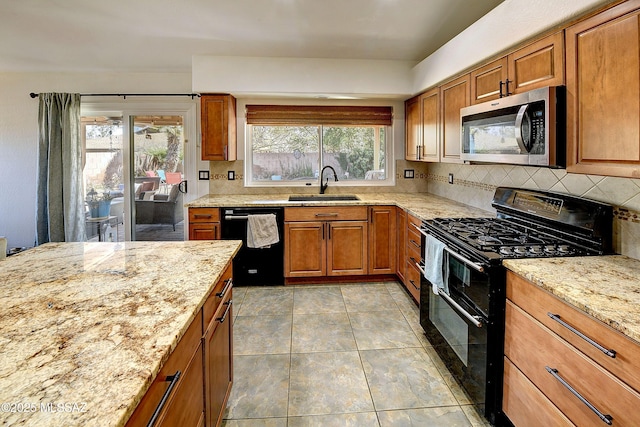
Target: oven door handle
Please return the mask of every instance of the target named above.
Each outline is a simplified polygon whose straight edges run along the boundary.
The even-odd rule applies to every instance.
[[[471,261],[459,254],[451,250],[445,246],[444,250],[448,253],[464,263],[470,267],[478,271],[479,272],[483,273],[485,269],[483,266]],[[429,234],[425,232],[422,228],[412,224],[421,234],[425,236],[426,238]]]
[[[482,327],[481,316],[474,316],[469,313],[462,307],[457,303],[442,289],[438,289],[438,294],[443,298],[453,307],[461,314],[476,326],[476,327],[480,328]]]
[[[473,262],[459,254],[451,250],[447,247],[443,249],[448,253],[464,263],[466,265],[482,273],[484,272],[484,268],[483,266]]]

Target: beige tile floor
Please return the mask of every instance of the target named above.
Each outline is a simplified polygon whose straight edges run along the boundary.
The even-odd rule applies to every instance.
[[[398,282],[281,287],[240,287],[234,289],[234,383],[223,423],[225,427],[328,427],[361,426],[365,427],[416,426],[443,427],[466,426],[490,426],[476,412],[422,334],[417,307]]]

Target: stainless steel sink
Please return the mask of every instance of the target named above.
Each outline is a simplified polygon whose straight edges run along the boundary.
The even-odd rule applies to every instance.
[[[293,195],[289,196],[289,201],[299,201],[310,202],[319,201],[355,201],[360,200],[357,196],[353,195],[335,195],[317,194],[312,195]]]

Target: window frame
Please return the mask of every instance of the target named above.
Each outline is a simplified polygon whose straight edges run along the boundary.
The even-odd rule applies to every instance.
[[[363,180],[347,180],[331,181],[331,187],[395,186],[395,171],[393,130],[393,120],[392,107],[328,106],[309,106],[289,105],[247,106],[245,119],[244,182],[245,187],[269,188],[288,187],[310,187],[319,188],[321,184],[320,177],[309,180],[294,180],[288,181],[276,180],[254,181],[252,172],[253,168],[253,126],[318,126],[319,169],[325,166],[323,158],[323,127],[380,127],[384,129],[385,141],[384,159],[385,179]],[[251,107],[256,107],[258,114],[262,114],[262,121],[255,122],[255,116],[247,112]]]

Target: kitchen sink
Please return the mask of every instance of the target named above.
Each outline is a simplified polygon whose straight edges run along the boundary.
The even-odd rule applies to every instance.
[[[308,202],[321,201],[355,201],[360,200],[357,196],[353,195],[333,195],[317,194],[312,195],[293,195],[289,196],[289,201],[304,201]]]

